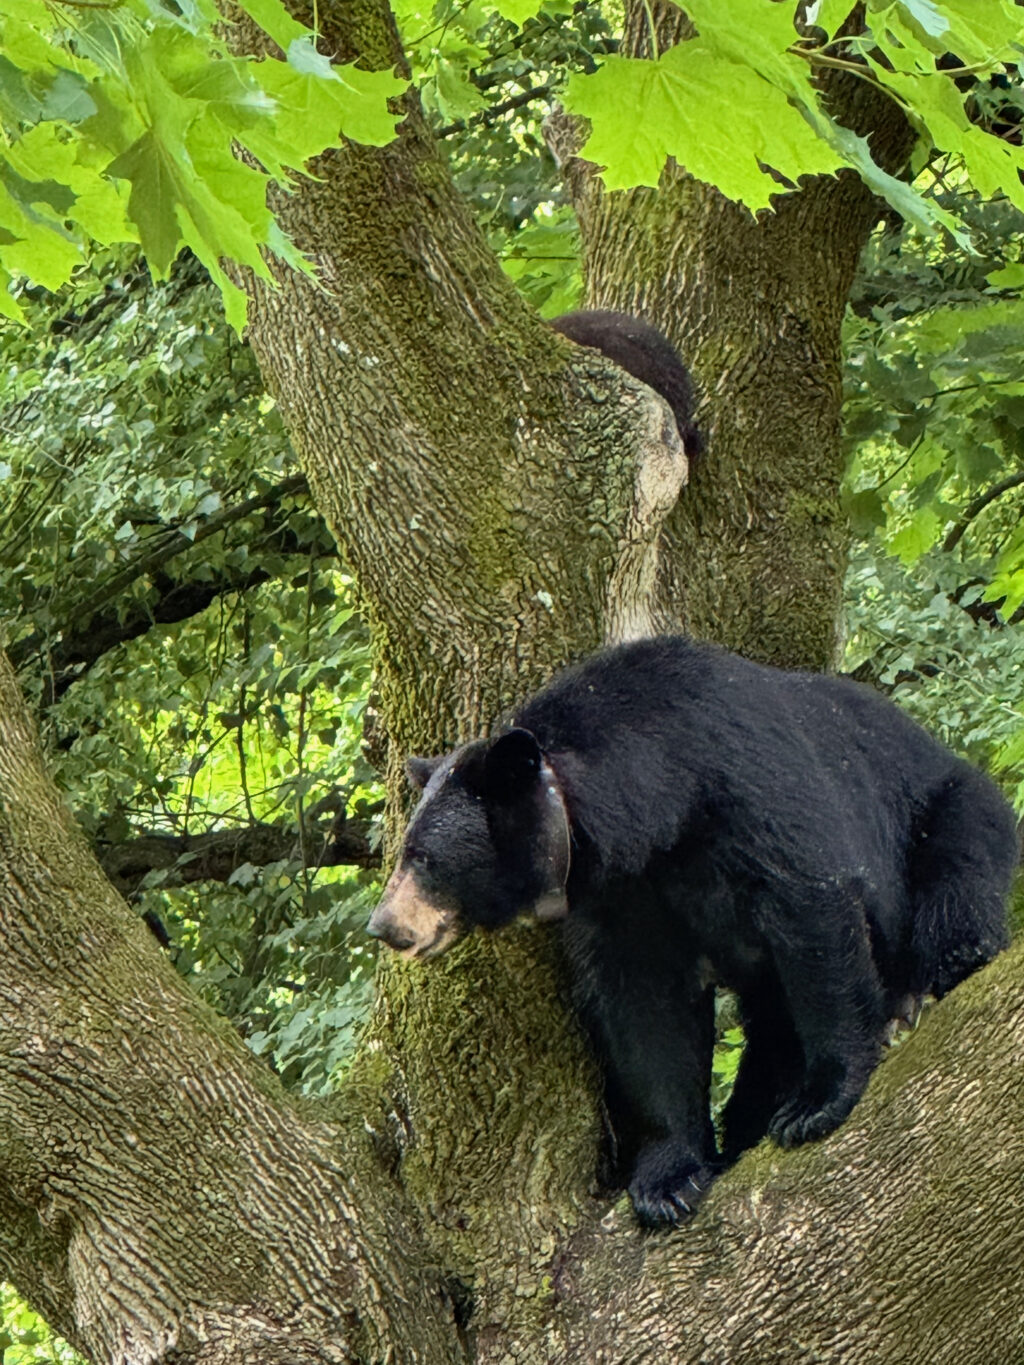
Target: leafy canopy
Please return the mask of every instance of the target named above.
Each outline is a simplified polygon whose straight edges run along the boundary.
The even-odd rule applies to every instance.
[[[103,244],[139,240],[155,278],[164,278],[182,246],[190,247],[222,290],[229,318],[239,328],[245,317],[244,294],[220,267],[223,257],[269,279],[268,252],[303,270],[309,267],[277,226],[267,204],[267,182],[286,184],[291,170],[344,136],[379,145],[393,138],[396,120],[386,105],[405,85],[389,72],[366,72],[353,65],[333,67],[316,49],[315,34],[290,16],[278,0],[252,0],[242,5],[284,54],[255,60],[231,56],[216,27],[223,22],[212,0],[183,0],[182,4],[127,0],[108,7],[50,4],[43,0],[0,0],[0,117],[7,134],[0,149],[0,312],[21,319],[22,309],[7,288],[21,276],[52,290],[66,282],[82,258],[84,238]]]
[[[516,91],[511,102],[558,98],[591,123],[583,155],[600,164],[608,187],[656,185],[668,156],[756,213],[808,176],[854,169],[907,220],[924,230],[944,226],[967,245],[965,221],[926,190],[882,170],[865,139],[837,123],[823,100],[817,76],[837,68],[879,88],[902,109],[919,136],[912,172],[939,151],[956,157],[978,192],[1024,207],[1024,150],[971,115],[986,84],[1018,80],[1024,55],[1020,8],[1010,0],[868,0],[852,30],[850,0],[813,0],[799,29],[796,4],[769,0],[688,0],[693,37],[646,61],[622,55],[601,34],[600,8],[557,0],[394,0],[393,6],[416,82],[444,127],[490,121],[489,95],[500,86]],[[53,290],[70,277],[88,236],[102,244],[138,239],[157,279],[185,244],[202,260],[221,289],[233,324],[244,321],[244,298],[221,265],[231,260],[269,277],[268,254],[309,268],[273,221],[265,193],[342,136],[379,146],[394,137],[396,120],[387,103],[405,87],[393,74],[334,65],[317,50],[317,35],[289,15],[280,0],[249,0],[243,7],[282,54],[251,61],[229,53],[212,0],[123,0],[112,7],[0,0],[0,116],[7,135],[0,147],[0,285],[25,278]],[[554,262],[565,250],[564,236],[535,243]],[[0,311],[20,317],[18,299],[0,287]],[[564,218],[549,225],[564,234]]]

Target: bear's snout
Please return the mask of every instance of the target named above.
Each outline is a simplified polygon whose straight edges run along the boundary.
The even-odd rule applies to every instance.
[[[411,871],[398,869],[387,882],[382,899],[372,914],[367,926],[367,934],[380,939],[393,949],[410,958],[436,957],[460,935],[453,911],[435,904],[423,893]]]
[[[398,951],[403,951],[414,945],[414,940],[406,934],[393,915],[391,905],[383,900],[375,909],[367,925],[367,932],[370,936],[380,939],[390,947]]]

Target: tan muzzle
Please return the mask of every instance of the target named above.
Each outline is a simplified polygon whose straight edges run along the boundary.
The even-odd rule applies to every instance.
[[[366,929],[369,934],[380,939],[407,958],[428,958],[440,954],[460,935],[454,910],[440,907],[426,897],[418,886],[413,870],[396,869],[387,883],[381,900],[371,916]]]

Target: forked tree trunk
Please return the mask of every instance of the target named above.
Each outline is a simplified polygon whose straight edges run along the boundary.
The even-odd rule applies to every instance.
[[[947,999],[882,1067],[851,1119],[825,1143],[785,1155],[765,1146],[723,1178],[690,1228],[642,1238],[622,1201],[612,1209],[590,1195],[599,1131],[592,1072],[566,1009],[552,933],[535,924],[465,941],[437,964],[384,963],[373,1027],[333,1106],[297,1105],[179,983],[101,877],[43,776],[8,672],[0,686],[0,1266],[60,1330],[102,1362],[224,1365],[228,1362],[749,1362],[1011,1362],[1019,1348],[1023,1258],[1020,952],[1012,953]],[[582,199],[594,300],[643,310],[685,343],[702,382],[710,449],[690,489],[665,406],[595,355],[560,342],[523,305],[488,254],[410,102],[410,118],[393,147],[336,152],[282,210],[289,230],[318,259],[329,293],[291,276],[255,297],[251,335],[322,507],[357,575],[373,627],[395,824],[401,815],[400,757],[410,750],[437,750],[482,729],[559,665],[609,638],[680,623],[776,660],[824,664],[830,657],[843,537],[837,511],[838,316],[870,207],[853,184],[809,185],[769,223],[746,223],[713,196],[674,174],[663,198]],[[390,61],[395,41],[382,0],[329,13],[330,50]],[[618,277],[611,249],[630,232],[637,283]]]
[[[841,324],[858,257],[879,212],[879,202],[854,172],[806,179],[799,193],[779,194],[771,211],[757,217],[669,162],[658,188],[604,194],[595,168],[574,156],[585,131],[562,114],[548,121],[549,140],[564,170],[583,236],[587,305],[637,313],[665,329],[693,369],[703,396],[698,416],[709,446],[664,526],[653,612],[660,626],[715,640],[752,658],[786,667],[835,668],[848,531],[838,496],[844,466],[839,432],[842,389]],[[869,135],[876,160],[892,174],[902,170],[914,145],[913,131],[884,92],[847,74],[829,70],[822,81],[834,115],[860,135]],[[649,57],[653,18],[659,52],[690,35],[688,20],[673,4],[627,0],[624,52]]]

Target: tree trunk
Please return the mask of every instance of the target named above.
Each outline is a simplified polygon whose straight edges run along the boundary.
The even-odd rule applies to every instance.
[[[105,883],[43,777],[8,673],[0,674],[0,1024],[0,1267],[65,1335],[101,1362],[356,1361],[623,1362],[1003,1360],[1023,1307],[1019,1066],[1024,1026],[1013,953],[947,999],[882,1067],[852,1118],[826,1142],[787,1155],[764,1145],[722,1179],[692,1227],[641,1238],[624,1200],[612,1207],[591,1192],[600,1129],[591,1066],[567,1011],[552,931],[531,923],[465,941],[437,964],[383,963],[373,1026],[332,1108],[291,1101],[220,1023],[191,998]],[[312,488],[358,578],[374,634],[395,833],[403,808],[399,760],[412,749],[440,750],[485,728],[559,665],[607,640],[680,623],[778,661],[824,664],[831,656],[843,538],[837,505],[838,315],[871,207],[851,182],[806,186],[771,219],[753,224],[678,174],[664,194],[582,201],[593,299],[640,308],[685,343],[702,381],[710,447],[691,488],[667,407],[596,354],[561,341],[515,295],[464,209],[410,99],[402,135],[391,147],[334,152],[281,210],[288,230],[317,259],[327,291],[292,276],[254,295],[251,340],[294,433]],[[398,50],[383,0],[324,15],[330,51],[390,63]],[[640,261],[633,293],[612,259],[628,230]]]
[[[693,1225],[670,1235],[640,1236],[624,1199],[613,1208],[587,1197],[579,1177],[593,1156],[575,1140],[585,1067],[573,1045],[560,1054],[561,1022],[553,1008],[548,1020],[559,1037],[521,1036],[520,1004],[535,1027],[540,1021],[533,994],[554,984],[539,930],[525,930],[425,969],[403,965],[392,972],[378,1011],[383,1035],[418,993],[440,972],[455,1008],[422,1023],[420,1073],[433,1058],[435,1113],[388,1108],[389,1053],[371,1044],[337,1104],[319,1107],[291,1100],[237,1039],[188,992],[104,880],[45,775],[10,671],[0,671],[0,919],[0,1266],[56,1328],[95,1360],[123,1365],[317,1365],[342,1362],[682,1363],[907,1362],[1014,1365],[1024,1320],[1022,1172],[1024,1013],[1019,988],[1024,949],[1018,947],[927,1012],[919,1030],[884,1061],[851,1119],[825,1142],[785,1155],[765,1143],[718,1182]],[[519,1037],[518,1075],[502,1073],[503,1058],[478,1058],[473,1030],[484,1013]],[[440,1204],[437,1172],[449,1161],[466,1186]],[[532,1122],[530,1105],[550,1116],[552,1087],[563,1083],[549,1123]]]
[[[583,237],[588,306],[635,312],[660,326],[673,339],[693,370],[703,397],[697,414],[709,447],[664,526],[653,610],[661,630],[681,629],[767,663],[821,670],[835,668],[848,532],[838,497],[843,468],[840,422],[842,390],[841,323],[858,258],[879,213],[879,202],[854,172],[807,179],[798,193],[780,194],[772,211],[754,215],[669,162],[658,188],[605,194],[594,167],[573,155],[583,136],[573,120],[560,116],[549,121],[549,139],[564,168]],[[870,139],[875,158],[892,174],[903,168],[914,145],[914,133],[885,94],[848,74],[829,72],[826,94],[837,118]],[[653,9],[645,0],[627,0],[624,54],[648,57]],[[687,18],[674,4],[654,4],[659,52],[690,35]]]
[[[387,1176],[362,1119],[349,1105],[327,1123],[287,1095],[227,1026],[190,992],[104,877],[44,772],[13,674],[0,655],[0,917],[4,950],[0,960],[0,1275],[13,1281],[54,1328],[95,1361],[130,1365],[173,1360],[176,1365],[323,1365],[386,1357],[393,1336],[403,1344],[395,1360],[458,1360],[450,1312],[434,1271],[416,1256],[411,1207]]]

